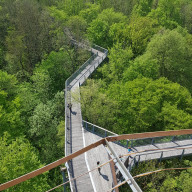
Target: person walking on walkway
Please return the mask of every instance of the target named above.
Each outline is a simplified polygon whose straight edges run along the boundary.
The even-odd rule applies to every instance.
[[[98,167],[98,171],[101,176],[101,167]],[[97,166],[100,166],[100,161],[97,161]]]
[[[69,102],[68,107],[70,109],[70,113],[72,110],[72,104],[70,103]]]

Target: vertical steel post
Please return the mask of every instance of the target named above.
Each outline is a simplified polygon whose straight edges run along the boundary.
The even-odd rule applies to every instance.
[[[126,147],[128,147],[129,143],[128,139],[127,142]]]
[[[94,130],[94,125],[92,125],[92,130],[94,134],[95,128]]]
[[[62,174],[63,182],[64,184],[67,180],[67,179],[65,175],[66,167],[64,168],[60,167],[61,174]],[[63,185],[64,191],[65,192],[67,192],[66,187],[66,185]]]
[[[182,160],[185,150],[186,149],[183,149],[180,159],[181,160]]]
[[[162,151],[159,161],[160,162],[161,162],[163,155],[163,151]]]
[[[133,140],[131,140],[131,148],[133,148]]]

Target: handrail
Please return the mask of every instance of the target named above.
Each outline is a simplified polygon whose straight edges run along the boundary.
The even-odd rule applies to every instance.
[[[72,87],[78,80],[75,81],[76,82],[71,85],[70,84],[73,82],[71,81],[74,81],[76,77],[80,75],[80,74],[82,75],[78,78],[80,79],[84,74],[82,74],[81,73],[86,67],[91,64],[91,62],[99,55],[97,54],[93,54],[83,65],[70,76],[67,80],[68,87],[70,85],[70,87]]]
[[[151,138],[162,137],[166,136],[170,136],[187,135],[191,135],[192,133],[192,129],[183,129],[181,130],[176,130],[166,131],[150,132],[141,133],[131,134],[127,134],[116,136],[109,137],[109,141],[113,142],[114,141],[124,140],[129,139],[134,139]]]
[[[179,155],[181,160],[183,156],[191,155],[191,153],[186,153],[185,155],[185,150],[188,149],[192,149],[192,147],[180,147],[174,148],[175,147],[171,148],[158,149],[158,151],[151,150],[147,151],[145,152],[147,153],[136,154],[133,158],[129,164],[129,170],[131,170],[136,164],[137,166],[139,162],[146,161],[146,158],[145,160],[141,160],[141,156],[145,156],[149,155],[160,154],[160,156],[158,158],[150,159],[151,160],[159,159],[159,163],[160,161],[161,163],[162,159],[170,159],[174,157],[179,157]],[[175,154],[172,156],[163,156],[164,151],[165,152],[176,151],[174,150],[181,151],[181,153],[179,154]],[[138,156],[138,161],[137,159]],[[153,152],[150,152],[151,151]]]
[[[87,130],[89,130],[88,127],[88,125],[91,125],[92,126],[92,130],[95,134],[95,128],[99,128],[98,129],[103,131],[104,133],[104,135],[101,135],[105,137],[109,136],[114,135],[118,136],[119,135],[108,130],[93,124],[84,120],[82,120],[83,127]]]
[[[69,155],[56,161],[41,168],[26,174],[20,177],[0,185],[0,191],[8,188],[27,180],[41,174],[62,164],[94,148],[102,144],[105,144],[105,139],[108,141],[116,141],[122,139],[126,139],[145,138],[150,138],[146,136],[148,135],[149,136],[155,135],[160,136],[170,136],[179,135],[192,134],[192,129],[188,129],[184,130],[168,131],[155,132],[141,133],[133,134],[121,135],[109,137],[107,137],[89,145],[76,152]]]

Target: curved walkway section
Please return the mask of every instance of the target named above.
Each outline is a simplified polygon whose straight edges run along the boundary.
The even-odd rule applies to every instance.
[[[83,84],[85,81],[91,74],[102,62],[107,56],[108,51],[98,46],[94,46],[91,50],[92,54],[93,54],[91,58],[86,62],[66,81],[65,88],[65,157],[83,148],[84,146],[83,138],[82,121],[81,109],[80,102],[72,98],[72,95],[75,94],[76,98],[80,98],[79,86]],[[69,180],[80,175],[83,173],[89,171],[86,163],[85,154],[83,154],[67,162]],[[89,192],[94,191],[94,184],[89,175],[86,175],[70,183],[71,191],[85,192]]]

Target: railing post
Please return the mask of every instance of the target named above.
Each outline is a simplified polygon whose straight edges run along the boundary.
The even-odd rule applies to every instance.
[[[67,168],[66,167],[64,168],[60,167],[60,170],[63,178],[63,182],[64,184],[67,180],[66,175],[65,177],[65,172]],[[66,187],[66,183],[64,186],[63,184],[64,192],[67,192]]]
[[[182,160],[185,150],[186,149],[183,149],[180,159],[181,160]]]
[[[139,165],[140,159],[140,155],[138,156],[137,167]]]
[[[128,139],[127,142],[126,147],[128,148],[129,143]]]
[[[133,140],[131,140],[131,148],[133,148]]]
[[[105,130],[105,137],[107,137],[107,132]]]
[[[151,144],[153,145],[155,140],[153,137],[152,140]]]
[[[172,137],[172,142],[174,142],[175,136]]]
[[[163,151],[162,151],[159,161],[160,163],[163,157]]]
[[[86,121],[86,130],[88,130],[87,127],[88,126]]]
[[[92,125],[92,131],[94,134],[95,128],[94,130],[94,125]]]

